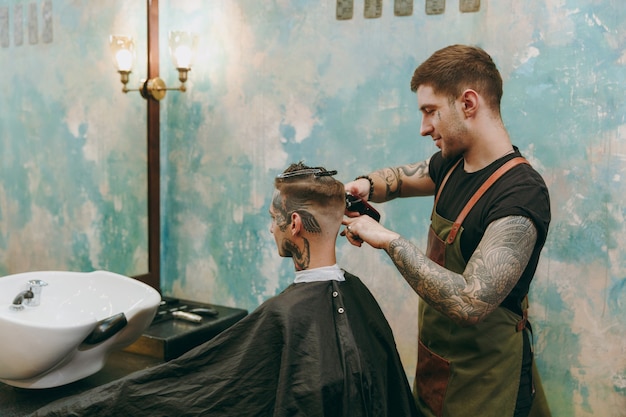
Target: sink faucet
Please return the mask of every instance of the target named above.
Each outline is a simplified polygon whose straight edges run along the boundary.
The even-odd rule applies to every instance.
[[[24,305],[23,303],[27,300],[31,299],[34,297],[34,293],[30,290],[26,290],[21,292],[15,297],[11,306],[10,307],[11,309],[16,311],[20,311],[24,309]]]
[[[40,305],[41,299],[41,293],[42,287],[48,285],[45,281],[39,280],[28,280],[29,289],[21,292],[15,297],[11,306],[10,305],[11,309],[18,311],[23,310],[25,305],[33,307]]]

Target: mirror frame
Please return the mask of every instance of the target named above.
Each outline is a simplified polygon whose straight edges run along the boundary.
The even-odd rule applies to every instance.
[[[160,110],[159,101],[152,98],[146,99],[147,106],[147,186],[148,200],[147,204],[148,234],[148,273],[133,277],[160,291],[160,167]],[[159,77],[159,9],[158,0],[147,0],[147,31],[148,35],[147,50],[147,67],[148,79]]]

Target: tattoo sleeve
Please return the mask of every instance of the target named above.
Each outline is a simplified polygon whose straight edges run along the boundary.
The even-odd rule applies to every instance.
[[[517,283],[532,254],[537,236],[537,232],[531,220],[521,216],[511,216],[495,220],[488,226],[482,239],[462,274],[458,274],[444,268],[429,259],[411,243],[403,238],[399,238],[391,242],[386,250],[391,259],[410,286],[427,302],[436,309],[462,325],[471,325],[479,322],[496,309]]]
[[[380,195],[380,192],[375,193],[376,198],[376,202],[388,201],[398,197],[402,197],[402,190],[405,185],[413,179],[419,179],[428,176],[428,161],[423,161],[417,163],[409,164],[391,168],[386,168],[375,171],[371,176],[379,179],[385,186],[384,193]]]

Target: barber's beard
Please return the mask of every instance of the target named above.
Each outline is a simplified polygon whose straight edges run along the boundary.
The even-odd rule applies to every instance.
[[[458,156],[463,154],[465,150],[464,146],[460,146],[461,142],[453,138],[448,140],[453,143],[444,143],[441,149],[442,153],[442,157],[446,160],[450,161],[451,160],[455,160]]]
[[[444,160],[449,161],[455,160],[459,155],[463,153],[463,152],[456,149],[449,149],[444,147],[443,149],[442,147],[442,156]]]
[[[457,112],[453,112],[450,116],[450,120],[444,133],[441,147],[442,153],[442,157],[447,160],[453,160],[464,153],[466,149],[466,140],[468,139],[469,135],[468,129],[466,128]]]

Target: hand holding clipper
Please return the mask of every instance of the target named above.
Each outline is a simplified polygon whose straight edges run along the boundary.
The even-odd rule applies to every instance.
[[[346,193],[346,211],[357,212],[362,215],[364,214],[369,216],[378,222],[380,221],[380,213],[375,209],[366,201],[362,200],[360,197],[352,195],[353,194]]]

